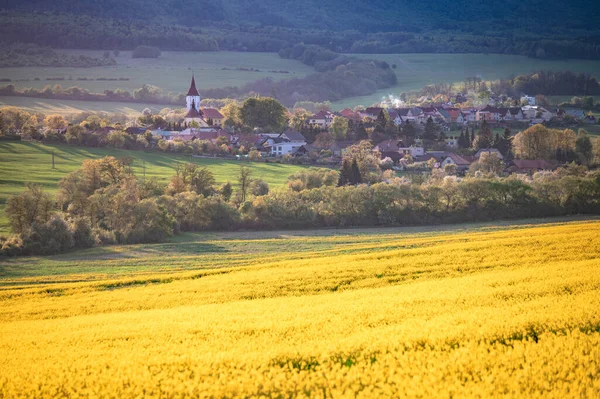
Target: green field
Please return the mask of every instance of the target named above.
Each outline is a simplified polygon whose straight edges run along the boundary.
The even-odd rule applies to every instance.
[[[510,77],[517,74],[530,73],[540,70],[570,70],[576,72],[585,72],[600,78],[600,61],[580,60],[543,60],[515,55],[485,54],[363,54],[357,56],[385,61],[390,65],[396,64],[395,72],[398,78],[398,85],[393,88],[380,90],[372,95],[347,99],[334,103],[335,108],[353,107],[359,104],[367,106],[380,101],[390,95],[399,96],[402,92],[421,89],[424,85],[439,83],[459,83],[468,77],[479,76],[485,80],[496,80]]]
[[[86,101],[64,100],[46,99],[22,97],[14,97],[0,96],[0,107],[11,106],[15,106],[31,113],[41,113],[46,115],[53,114],[57,114],[65,116],[76,114],[80,112],[103,112],[124,114],[131,118],[135,118],[139,117],[145,108],[150,108],[155,114],[165,107],[172,108],[178,108],[172,105],[145,104],[141,103],[106,102],[98,101]]]
[[[107,89],[121,88],[130,90],[139,89],[144,83],[160,87],[166,93],[187,93],[192,73],[195,73],[197,89],[203,89],[242,85],[264,78],[282,79],[301,77],[313,72],[312,68],[297,61],[281,58],[275,53],[213,52],[202,53],[198,52],[182,52],[164,51],[158,59],[131,59],[131,52],[124,51],[116,58],[117,66],[85,68],[53,68],[36,67],[0,68],[0,78],[8,78],[13,80],[12,84],[19,88],[29,87],[42,88],[47,85],[59,84],[65,87],[78,86],[93,92],[102,92]],[[86,50],[63,50],[76,56],[82,54],[101,58],[104,51]],[[97,81],[96,78],[125,78],[130,79],[125,81]],[[64,81],[47,81],[46,78],[64,78]],[[255,69],[260,71],[244,71],[236,68]],[[287,71],[290,73],[274,73],[269,71]],[[79,78],[95,79],[86,81],[76,80]],[[41,80],[34,81],[35,77]]]
[[[229,160],[200,158],[192,158],[188,156],[167,154],[153,152],[133,151],[80,147],[65,145],[49,145],[20,142],[0,142],[0,211],[0,233],[7,233],[9,229],[6,218],[3,211],[6,200],[9,196],[22,191],[26,182],[31,182],[41,184],[51,192],[56,191],[58,181],[68,173],[80,167],[83,160],[111,155],[117,157],[130,156],[134,158],[132,172],[141,177],[144,172],[144,164],[146,178],[156,178],[162,182],[166,182],[174,173],[174,169],[179,163],[189,162],[208,167],[214,174],[218,185],[228,181],[235,185],[237,180],[237,175],[241,162]],[[243,162],[253,170],[253,177],[263,179],[273,188],[285,184],[288,176],[302,168],[301,166],[279,164],[249,163]],[[51,164],[53,151],[55,155],[55,170]]]
[[[266,77],[277,79],[301,77],[314,72],[312,68],[297,61],[284,59],[273,53],[213,52],[204,53],[190,52],[163,52],[159,59],[132,59],[130,52],[123,52],[116,58],[118,65],[113,67],[81,68],[0,68],[0,78],[9,78],[15,80],[26,80],[12,82],[17,88],[30,87],[42,88],[47,85],[60,84],[64,87],[76,85],[97,93],[119,87],[132,90],[147,84],[158,86],[166,92],[186,93],[191,73],[195,73],[198,89],[241,85]],[[600,77],[600,61],[576,60],[543,60],[513,55],[479,54],[352,54],[350,56],[379,59],[396,65],[395,71],[398,78],[398,86],[381,90],[371,95],[346,99],[334,103],[334,109],[363,105],[367,106],[379,101],[390,95],[398,96],[402,92],[419,89],[426,85],[440,82],[451,83],[462,82],[466,77],[479,76],[486,80],[495,80],[542,69],[555,70],[571,70],[575,72],[585,72]],[[128,113],[145,108],[143,104],[138,105],[107,102],[93,104],[52,100],[3,97],[0,102],[5,105],[18,105],[28,110],[50,110],[57,113],[72,113],[74,108]],[[91,50],[66,50],[70,53],[92,55],[100,58],[103,52]],[[78,81],[82,77],[95,79],[101,77],[130,79],[126,81]],[[45,81],[49,78],[73,79],[61,81]],[[236,68],[257,69],[261,72],[239,70]],[[281,70],[291,72],[286,74],[269,72]]]

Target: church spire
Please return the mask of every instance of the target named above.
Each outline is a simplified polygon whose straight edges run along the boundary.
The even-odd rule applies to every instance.
[[[199,96],[199,94],[196,88],[195,79],[193,74],[190,87],[188,91],[187,96]]]

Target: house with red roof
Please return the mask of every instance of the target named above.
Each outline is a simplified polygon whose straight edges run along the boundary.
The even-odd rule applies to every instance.
[[[325,130],[329,128],[333,121],[334,116],[331,112],[322,110],[316,114],[308,118],[308,124],[313,125]]]
[[[211,108],[201,108],[202,116],[207,123],[208,125],[221,127],[224,119],[224,117],[217,109]]]

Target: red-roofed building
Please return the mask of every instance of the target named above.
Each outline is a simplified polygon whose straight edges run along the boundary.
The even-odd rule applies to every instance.
[[[224,117],[217,109],[211,108],[202,108],[201,112],[202,112],[204,120],[206,121],[208,125],[217,126],[221,127],[224,119]]]

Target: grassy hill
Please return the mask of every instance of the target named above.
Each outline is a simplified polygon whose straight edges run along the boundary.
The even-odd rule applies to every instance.
[[[80,167],[83,160],[108,156],[122,157],[129,156],[133,157],[132,171],[135,175],[143,177],[145,164],[145,178],[155,178],[162,182],[166,182],[174,173],[175,167],[181,163],[190,162],[207,167],[212,171],[218,184],[228,181],[235,185],[240,164],[246,165],[252,169],[254,178],[260,178],[267,182],[272,188],[285,184],[288,176],[303,167],[301,166],[279,164],[251,163],[219,159],[193,158],[188,156],[168,154],[154,152],[132,151],[71,146],[67,145],[50,145],[21,142],[0,142],[0,233],[8,233],[8,226],[4,211],[4,204],[9,196],[24,190],[25,183],[29,182],[41,184],[51,192],[56,191],[58,181],[68,173]],[[55,169],[52,169],[52,151],[55,155]]]
[[[0,397],[48,397],[60,392],[63,396],[137,397],[394,397],[492,397],[501,394],[511,397],[594,397],[599,388],[600,324],[600,222],[595,220],[567,222],[558,220],[446,227],[439,229],[332,230],[305,232],[187,234],[168,244],[99,248],[46,258],[0,260],[0,356],[3,360]]]

